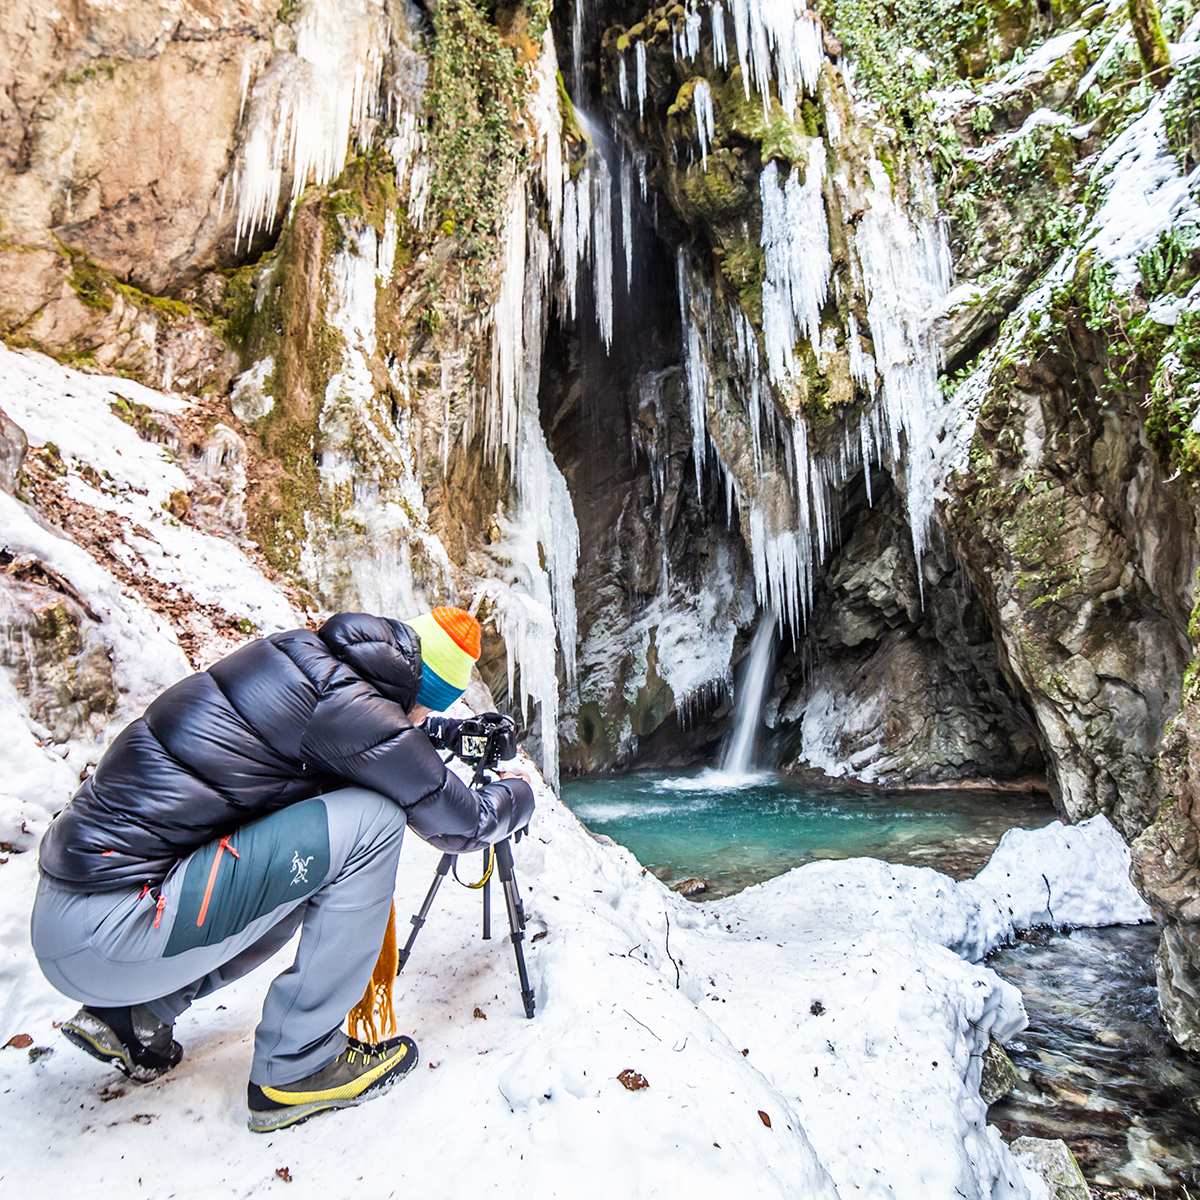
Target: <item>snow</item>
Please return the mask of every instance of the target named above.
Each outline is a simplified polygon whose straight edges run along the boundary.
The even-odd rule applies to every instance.
[[[1005,94],[1027,84],[1036,76],[1046,74],[1081,41],[1087,37],[1087,30],[1072,30],[1049,39],[1011,67],[998,81],[984,88],[982,94],[985,99]]]
[[[1124,292],[1132,289],[1140,280],[1137,258],[1152,246],[1164,230],[1185,221],[1200,223],[1200,206],[1193,195],[1200,184],[1200,166],[1185,177],[1167,146],[1163,117],[1164,105],[1169,104],[1178,86],[1176,79],[1157,97],[1143,116],[1117,137],[1099,158],[1093,173],[1100,181],[1105,197],[1089,227],[1090,237],[1083,249],[1094,249],[1098,256],[1112,264],[1116,283]]]
[[[146,441],[110,407],[126,400],[160,413],[181,414],[189,404],[184,398],[166,395],[121,378],[85,374],[65,368],[37,353],[12,351],[0,346],[0,406],[24,431],[32,448],[54,444],[67,468],[69,497],[98,510],[111,512],[129,523],[117,555],[128,554],[136,574],[145,571],[162,583],[181,589],[200,604],[214,605],[268,633],[296,626],[297,616],[281,590],[261,576],[235,543],[181,524],[164,508],[173,493],[190,491],[190,480],[164,447]],[[97,611],[132,612],[129,602],[112,595],[117,585],[87,554],[38,527],[29,511],[9,496],[1,496],[2,527],[10,552],[27,552],[71,561],[64,573],[84,595],[97,594]],[[84,465],[92,467],[94,486],[78,472]]]
[[[928,1200],[1032,1195],[978,1098],[979,1056],[990,1035],[1011,1039],[1026,1022],[1017,991],[975,960],[1014,930],[1039,917],[1048,882],[1056,919],[1090,923],[1143,918],[1121,886],[1129,856],[1102,817],[1068,830],[1012,831],[978,879],[959,884],[938,873],[865,859],[818,862],[724,900],[694,906],[671,893],[619,846],[599,844],[540,782],[531,835],[516,848],[517,876],[530,920],[527,956],[538,1009],[534,1021],[524,1019],[508,946],[478,938],[478,897],[447,884],[396,988],[401,1027],[418,1041],[422,1064],[391,1092],[362,1106],[265,1138],[245,1131],[244,1088],[252,1034],[267,979],[290,960],[287,948],[270,965],[194,1006],[175,1027],[186,1053],[181,1066],[156,1083],[138,1088],[63,1044],[53,1027],[76,1008],[42,979],[28,944],[28,914],[36,881],[34,854],[12,854],[0,867],[0,1039],[25,1032],[54,1053],[0,1052],[0,1118],[7,1134],[0,1178],[5,1190],[79,1194],[85,1168],[88,1188],[123,1195],[248,1195],[276,1186],[285,1166],[300,1196],[340,1195],[361,1181],[361,1193],[613,1196],[723,1195]],[[401,936],[428,886],[438,853],[411,836],[402,855],[396,894]],[[644,1075],[648,1088],[628,1092],[616,1077],[627,1068]]]

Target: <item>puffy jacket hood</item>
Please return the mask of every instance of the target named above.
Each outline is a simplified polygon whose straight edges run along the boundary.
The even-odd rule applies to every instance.
[[[414,707],[421,683],[422,663],[419,637],[415,631],[400,621],[358,613],[340,613],[331,618],[318,630],[318,635],[333,654],[387,698],[398,703],[406,714]]]

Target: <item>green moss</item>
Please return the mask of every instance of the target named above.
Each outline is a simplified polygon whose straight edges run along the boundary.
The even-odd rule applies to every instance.
[[[105,311],[111,311],[118,293],[140,310],[150,309],[171,320],[184,319],[194,314],[191,306],[179,301],[146,293],[129,284],[121,281],[78,250],[60,243],[61,249],[71,261],[70,284],[85,305]]]
[[[709,222],[715,222],[743,211],[753,200],[746,187],[739,162],[731,150],[710,150],[706,169],[690,171],[682,180],[681,191],[685,203]]]
[[[1184,172],[1190,172],[1200,161],[1200,58],[1193,58],[1180,69],[1168,102],[1164,105],[1164,119],[1169,147],[1177,157]]]
[[[504,44],[484,5],[477,0],[442,0],[432,12],[434,39],[428,91],[429,121],[429,146],[435,164],[430,198],[441,221],[450,221],[464,240],[464,247],[472,256],[492,253],[491,239],[499,229],[513,165],[525,154],[513,131],[522,102],[523,74],[512,49]]]
[[[110,411],[121,420],[132,427],[143,440],[157,443],[168,442],[173,435],[152,416],[152,410],[145,406],[123,397],[119,397],[109,403]]]

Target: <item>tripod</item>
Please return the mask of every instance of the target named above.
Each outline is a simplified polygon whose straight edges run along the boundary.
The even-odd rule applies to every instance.
[[[506,838],[492,846],[492,865],[488,860],[488,850],[484,851],[484,872],[480,884],[474,886],[482,888],[482,936],[485,941],[491,938],[491,912],[490,879],[493,865],[498,874],[505,901],[524,1008],[527,1018],[533,1019],[535,1011],[535,996],[529,982],[522,946],[525,928],[525,916],[515,878],[511,838]],[[397,976],[402,971],[410,955],[417,936],[424,924],[437,893],[447,874],[456,864],[457,854],[443,853],[420,911],[411,918],[413,928],[398,958]],[[484,767],[480,765],[471,784],[473,788],[485,781]],[[514,837],[519,840],[523,831],[517,831]]]

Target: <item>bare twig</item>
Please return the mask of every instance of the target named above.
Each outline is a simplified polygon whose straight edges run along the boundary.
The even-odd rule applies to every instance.
[[[666,952],[676,969],[676,989],[678,990],[680,986],[680,968],[678,963],[671,954],[669,947],[669,936],[670,930],[669,913],[664,912],[666,923],[666,935],[665,944]]]

